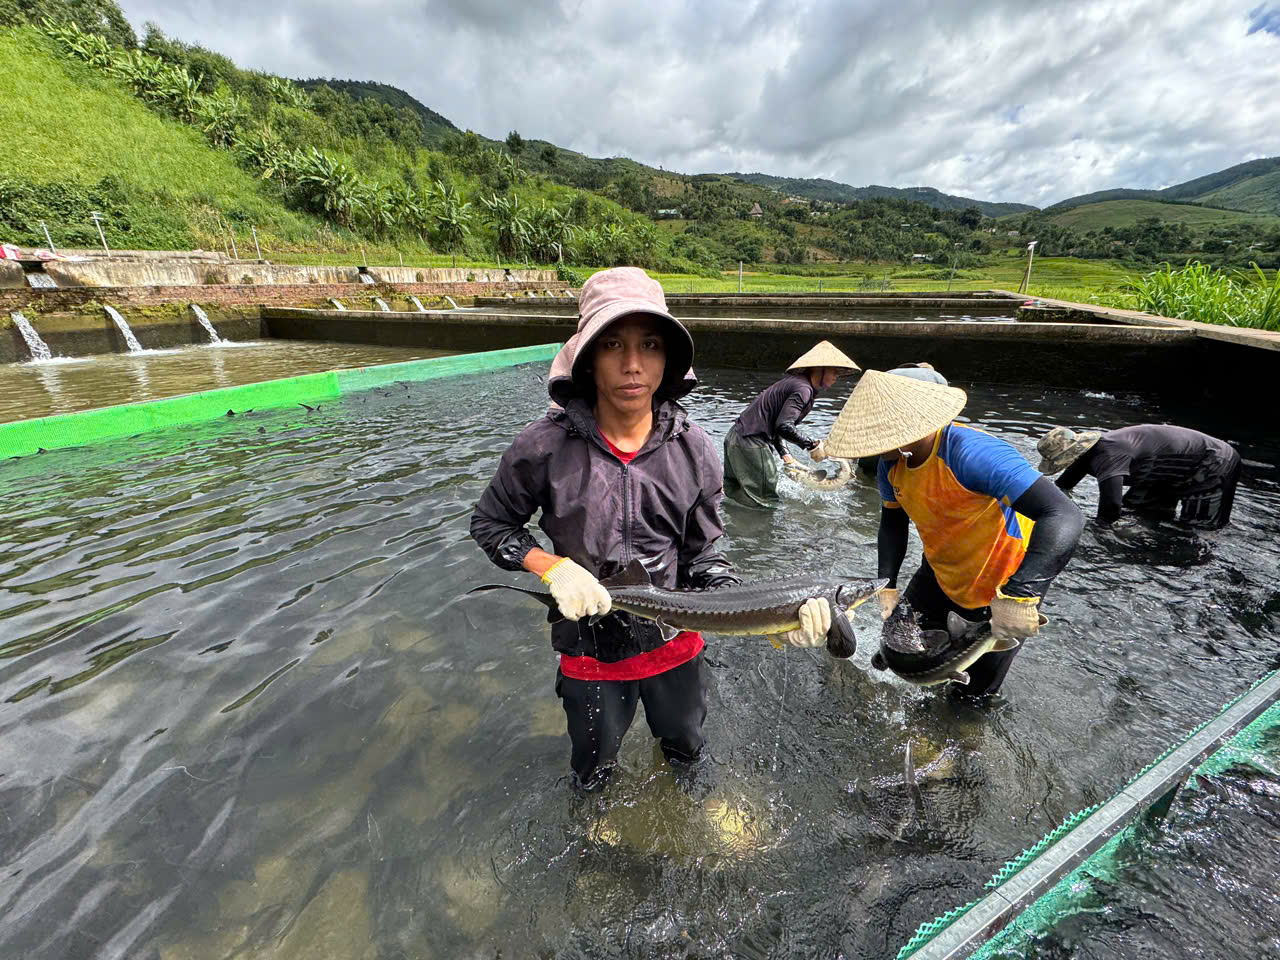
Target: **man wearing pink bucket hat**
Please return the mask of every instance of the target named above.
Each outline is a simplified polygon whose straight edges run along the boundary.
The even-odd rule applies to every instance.
[[[687,330],[667,310],[661,286],[638,268],[622,267],[596,273],[582,286],[578,328],[553,361],[547,389],[556,405],[544,417],[526,427],[507,450],[471,519],[471,534],[494,563],[505,569],[535,572],[548,586],[564,619],[552,619],[552,646],[561,656],[555,687],[566,714],[575,786],[588,791],[604,785],[640,701],[644,703],[647,722],[670,762],[694,762],[702,753],[706,698],[702,636],[689,631],[667,636],[657,623],[612,610],[611,596],[601,582],[639,559],[658,586],[710,588],[741,582],[717,545],[724,532],[719,513],[724,478],[713,442],[677,402],[693,388],[693,342]],[[821,610],[813,610],[804,626],[781,636],[796,646],[813,646],[825,641]],[[540,509],[539,526],[551,540],[553,552],[544,551],[526,525]]]

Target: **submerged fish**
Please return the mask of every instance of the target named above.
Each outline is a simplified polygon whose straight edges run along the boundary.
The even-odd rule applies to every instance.
[[[799,628],[798,608],[809,598],[826,598],[831,607],[832,622],[826,638],[826,649],[835,657],[848,658],[856,651],[856,638],[846,613],[882,590],[888,580],[860,578],[823,579],[802,575],[706,589],[670,589],[653,585],[642,563],[634,561],[622,574],[600,581],[610,593],[613,608],[656,622],[667,628],[717,634],[746,635],[773,635]],[[553,610],[558,609],[550,593],[503,584],[488,584],[471,589],[468,594],[497,589],[512,589],[532,596]]]
[[[839,489],[847,485],[854,478],[850,460],[832,457],[827,459],[837,467],[834,475],[822,470],[811,470],[798,463],[784,465],[784,473],[793,480],[812,489],[827,491]]]
[[[929,686],[949,682],[969,684],[968,668],[986,653],[1016,649],[1020,642],[1015,639],[994,639],[989,621],[969,622],[952,611],[947,614],[947,630],[922,630],[909,603],[903,601],[898,604],[883,626],[880,651],[872,658],[872,666],[882,670],[887,669],[916,686]]]

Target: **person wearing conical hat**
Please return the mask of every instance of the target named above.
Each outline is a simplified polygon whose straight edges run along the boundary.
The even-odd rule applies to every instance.
[[[807,451],[816,463],[826,458],[821,441],[800,432],[798,425],[812,410],[818,391],[829,388],[839,377],[851,375],[861,370],[854,361],[828,341],[821,341],[790,365],[785,376],[761,392],[735,421],[724,441],[724,465],[725,495],[744,505],[772,508],[780,504],[777,489],[779,459],[788,464],[796,462],[783,443],[789,442]]]
[[[1041,472],[1049,476],[1065,470],[1055,485],[1068,493],[1088,474],[1096,478],[1099,490],[1098,523],[1112,523],[1121,516],[1121,506],[1156,519],[1173,519],[1180,504],[1179,521],[1192,526],[1218,530],[1229,522],[1242,465],[1240,454],[1225,441],[1191,429],[1167,424],[1140,424],[1099,433],[1056,427],[1046,433],[1037,444]]]
[[[968,400],[963,390],[868,369],[846,403],[825,442],[828,455],[851,458],[879,454],[877,477],[882,503],[878,542],[878,574],[891,582],[879,595],[882,615],[887,619],[899,601],[898,576],[907,551],[909,525],[914,522],[922,542],[924,559],[900,597],[911,605],[924,629],[945,629],[947,613],[954,612],[970,621],[989,619],[996,639],[1027,638],[1040,627],[1039,605],[1051,583],[1070,560],[1084,525],[1079,508],[1008,443],[974,427],[954,421]],[[1019,647],[983,655],[960,680],[965,693],[980,695],[997,692]],[[882,658],[872,664],[883,669]]]
[[[522,431],[507,449],[471,517],[470,534],[495,564],[507,570],[532,572],[546,584],[561,616],[550,624],[552,647],[559,655],[555,689],[566,715],[574,787],[586,791],[602,788],[640,703],[644,705],[647,724],[672,765],[693,763],[703,751],[707,692],[703,637],[694,631],[672,634],[656,622],[614,610],[607,587],[602,582],[640,561],[657,586],[711,589],[742,582],[720,549],[722,474],[714,444],[677,401],[694,388],[692,337],[667,309],[661,285],[638,268],[620,267],[592,274],[580,292],[578,327],[553,361],[547,384],[554,408]],[[827,599],[811,597],[800,610],[800,626],[779,636],[796,647],[823,644],[832,619]],[[551,543],[545,551],[527,525],[540,510],[539,526]]]

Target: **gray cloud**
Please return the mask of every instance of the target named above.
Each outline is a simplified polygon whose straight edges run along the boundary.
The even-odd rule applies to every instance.
[[[1032,0],[975,0],[942,4],[921,0],[794,0],[782,3],[711,0],[651,0],[646,4],[601,3],[594,0],[367,0],[358,2],[280,0],[269,8],[241,0],[212,4],[190,0],[123,0],[124,10],[138,24],[153,19],[167,34],[226,53],[241,65],[287,74],[376,80],[399,86],[459,125],[499,138],[511,129],[595,156],[623,155],[684,172],[742,170],[899,186],[926,185],[967,196],[1045,204],[1079,193],[1115,187],[1160,187],[1280,150],[1280,7],[1251,0],[1080,0],[1070,5]]]

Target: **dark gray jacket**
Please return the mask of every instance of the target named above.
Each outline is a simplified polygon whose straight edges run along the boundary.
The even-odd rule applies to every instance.
[[[782,458],[787,452],[782,440],[789,441],[806,450],[813,449],[817,441],[799,432],[795,426],[809,414],[815,404],[816,392],[807,376],[789,373],[760,393],[739,417],[732,428],[744,439],[754,438],[772,444]]]
[[[539,527],[550,537],[553,553],[571,558],[600,579],[615,575],[634,559],[643,561],[654,583],[667,587],[713,587],[741,581],[716,546],[724,531],[718,511],[723,494],[722,466],[711,440],[675,400],[658,401],[650,438],[629,464],[623,464],[608,448],[584,400],[573,399],[523,430],[504,454],[496,473],[472,514],[470,533],[494,563],[507,570],[519,570],[528,551],[540,545],[525,525],[540,508]],[[592,627],[585,618],[576,622],[552,619],[552,643],[557,652],[612,662],[660,647],[663,640],[657,624],[616,611]]]

